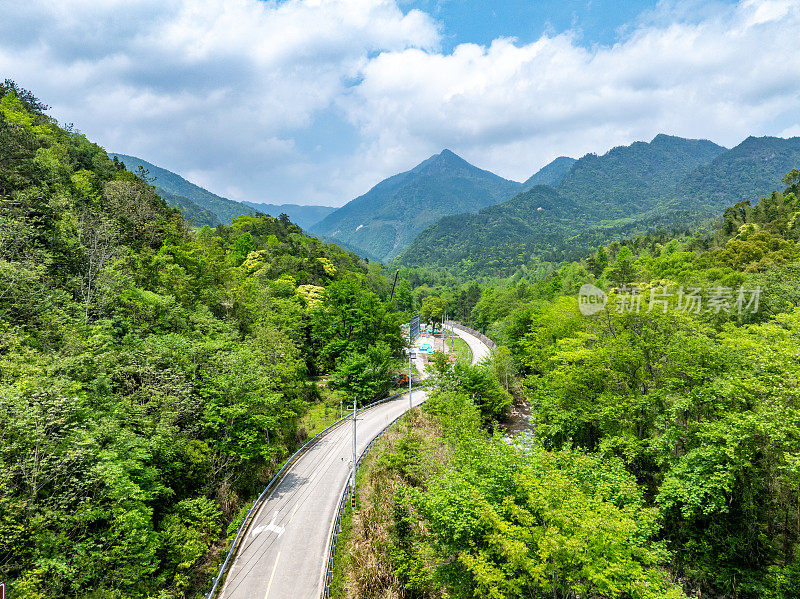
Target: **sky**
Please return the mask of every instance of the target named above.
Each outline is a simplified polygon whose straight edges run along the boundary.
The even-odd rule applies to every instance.
[[[336,0],[25,0],[0,7],[0,77],[11,78],[51,106],[50,114],[111,151],[138,156],[231,199],[270,203],[343,205],[387,176],[406,170],[446,147],[480,167],[520,182],[559,155],[576,157],[664,134],[710,139],[731,148],[750,135],[800,136],[800,59],[796,37],[800,27],[800,0],[618,1]]]

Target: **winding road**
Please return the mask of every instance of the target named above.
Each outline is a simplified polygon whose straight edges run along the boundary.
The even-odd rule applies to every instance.
[[[262,503],[245,534],[219,596],[225,599],[318,599],[321,595],[331,531],[335,520],[339,501],[350,474],[352,455],[352,420],[341,423],[302,454]],[[357,451],[359,455],[380,431],[412,405],[417,406],[427,399],[425,390],[413,391],[411,403],[407,393],[396,399],[359,412],[357,418]],[[465,340],[472,350],[474,364],[491,351],[478,338],[464,331],[456,330],[456,334]]]
[[[464,340],[470,348],[472,355],[472,363],[475,364],[479,362],[484,358],[489,356],[491,352],[490,348],[482,341],[477,337],[469,333],[469,332],[457,329],[453,329],[453,332]]]

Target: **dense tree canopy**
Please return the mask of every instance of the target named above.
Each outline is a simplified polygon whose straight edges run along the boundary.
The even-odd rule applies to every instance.
[[[302,440],[297,423],[318,393],[311,376],[345,368],[358,353],[390,366],[403,346],[398,317],[378,295],[389,284],[355,255],[310,237],[286,219],[243,216],[229,225],[191,231],[179,213],[166,204],[144,177],[134,175],[77,132],[57,126],[34,97],[7,83],[0,104],[0,535],[0,575],[15,597],[193,597],[205,589],[227,534],[240,522],[236,514],[262,487],[283,460]],[[383,389],[372,387],[364,399],[373,399]]]
[[[465,322],[488,333],[502,347],[483,369],[450,368],[446,360],[434,360],[432,396],[422,414],[382,450],[368,470],[362,493],[373,498],[353,519],[353,539],[345,547],[339,582],[341,596],[462,597],[663,597],[696,596],[787,599],[800,596],[800,236],[799,170],[784,177],[785,190],[727,208],[718,224],[695,234],[641,236],[600,247],[583,259],[531,280],[523,276],[455,287],[435,270],[414,271],[417,297],[443,297]],[[510,392],[530,409],[531,431],[509,444],[495,432],[505,412],[492,410],[510,370]],[[604,290],[607,304],[595,313],[582,313],[578,295],[586,283]],[[366,563],[384,565],[358,572],[354,550],[366,555]],[[369,540],[387,537],[387,549]],[[380,582],[368,586],[367,575]]]

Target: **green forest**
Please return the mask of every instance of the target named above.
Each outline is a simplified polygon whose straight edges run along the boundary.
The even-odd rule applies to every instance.
[[[0,92],[0,577],[15,598],[76,597],[194,597],[206,592],[222,551],[253,498],[307,435],[303,419],[330,391],[316,381],[328,376],[335,388],[366,401],[383,396],[391,386],[390,374],[404,343],[398,323],[405,318],[388,301],[390,284],[375,266],[340,248],[308,236],[285,217],[239,217],[228,226],[194,229],[154,191],[145,172],[133,174],[74,129],[59,127],[33,95],[6,80]]]
[[[431,373],[431,399],[381,442],[360,473],[359,509],[349,516],[336,571],[336,597],[508,598],[525,597],[706,597],[787,599],[800,596],[800,233],[800,169],[784,176],[784,187],[752,205],[747,200],[729,208],[710,230],[678,236],[652,235],[609,244],[535,282],[517,278],[478,284],[446,278],[442,272],[409,271],[416,296],[439,297],[455,316],[502,344],[489,362],[470,369],[438,361]],[[530,430],[511,438],[505,429],[509,405],[502,383],[510,372],[513,401],[530,406]],[[587,282],[608,292],[607,308],[589,316],[581,312],[578,293]]]
[[[646,235],[617,218],[614,228],[579,230],[573,211],[583,209],[561,193],[571,184],[583,196],[588,180],[625,178],[595,156],[557,172],[561,192],[542,185],[481,213],[486,228],[468,242],[488,247],[500,238],[493,266],[431,261],[416,267],[378,264],[307,234],[286,216],[244,215],[224,223],[180,200],[158,191],[148,170],[130,171],[73,127],[59,125],[34,95],[7,80],[0,86],[0,577],[16,598],[200,598],[209,585],[252,501],[299,446],[339,417],[339,400],[356,396],[362,405],[389,396],[405,368],[403,326],[414,313],[436,323],[444,314],[487,335],[500,346],[487,361],[471,366],[469,348],[460,342],[455,363],[435,353],[426,373],[427,403],[408,412],[374,447],[359,470],[356,509],[348,508],[337,544],[332,594],[347,599],[571,598],[674,599],[689,597],[792,599],[800,596],[800,170],[748,172],[758,139],[728,152],[710,142],[693,145],[662,168],[677,170],[704,210],[716,207],[716,218],[696,228],[667,226],[656,191],[671,184],[659,175],[630,181],[594,198],[599,212],[624,192],[637,210],[652,210]],[[539,206],[561,216],[574,235],[565,250],[563,235],[537,216]],[[739,201],[754,180],[772,178],[774,193]],[[610,153],[614,169],[627,151],[642,156],[647,144]],[[663,154],[680,141],[666,137],[655,143]],[[743,163],[744,178],[722,176]],[[467,228],[475,215],[449,217]],[[448,242],[454,255],[464,250],[455,236]],[[604,305],[587,309],[588,293]]]
[[[639,142],[613,149],[601,156],[590,154],[567,165],[570,169],[555,180],[533,176],[530,180],[538,184],[506,201],[483,208],[478,212],[447,216],[424,230],[398,258],[400,264],[411,267],[442,267],[460,276],[475,279],[520,276],[535,278],[550,273],[568,262],[579,261],[598,246],[647,234],[682,234],[712,224],[723,210],[742,201],[756,201],[760,194],[769,194],[780,182],[780,178],[800,163],[800,138],[750,137],[729,151],[709,141],[658,135],[649,143]]]

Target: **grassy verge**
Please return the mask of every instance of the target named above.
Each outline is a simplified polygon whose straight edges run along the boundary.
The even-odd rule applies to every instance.
[[[352,536],[353,522],[352,524],[353,513],[350,501],[348,501],[342,516],[340,533],[337,542],[337,552],[334,558],[333,574],[331,582],[331,597],[343,597],[346,586],[347,574],[342,556],[342,548],[347,547],[352,543]]]
[[[358,473],[357,490],[358,504],[354,513],[347,508],[342,523],[342,530],[337,543],[331,592],[331,596],[338,599],[399,599],[408,595],[397,575],[392,556],[394,544],[393,537],[394,523],[392,510],[397,504],[398,493],[411,479],[415,483],[423,462],[430,464],[442,461],[436,457],[441,453],[441,427],[437,420],[416,408],[411,410],[378,441],[363,461]]]
[[[467,343],[459,337],[453,337],[453,348],[451,353],[455,354],[459,363],[463,363],[468,365],[472,363],[472,353]],[[450,344],[448,340],[448,351]]]
[[[345,396],[340,392],[329,389],[325,383],[318,386],[321,396],[321,400],[310,405],[300,421],[300,427],[305,430],[306,438],[311,438],[340,419],[340,399]]]
[[[335,422],[340,418],[340,414],[338,401],[333,405],[325,401],[312,404],[302,418],[300,424],[305,430],[308,438],[311,438]]]

